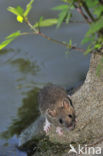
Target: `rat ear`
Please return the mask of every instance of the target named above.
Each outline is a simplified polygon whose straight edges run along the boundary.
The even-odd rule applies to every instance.
[[[68,109],[70,106],[70,100],[69,102],[68,98],[65,98],[63,101],[63,108]]]
[[[47,112],[50,116],[55,117],[56,115],[56,110],[52,110],[48,109]]]

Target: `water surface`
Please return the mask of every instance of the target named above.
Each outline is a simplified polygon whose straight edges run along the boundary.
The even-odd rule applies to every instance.
[[[84,56],[81,52],[77,51],[73,51],[68,55],[67,49],[61,45],[58,45],[52,42],[37,36],[29,35],[31,36],[24,36],[17,39],[12,43],[4,50],[0,52],[0,132],[5,131],[10,124],[12,120],[16,117],[17,109],[21,106],[23,98],[28,95],[26,94],[35,87],[43,87],[46,83],[50,82],[55,84],[60,85],[66,88],[72,87],[80,81],[83,75],[87,74],[89,63],[89,56]],[[26,1],[23,0],[19,1],[17,0],[13,1],[5,0],[1,0],[0,3],[0,42],[3,41],[4,37],[13,32],[19,30],[24,31],[28,31],[28,27],[24,24],[21,24],[15,21],[15,16],[7,12],[6,8],[9,6],[14,6],[21,5],[23,8],[26,4]],[[59,30],[54,27],[47,28],[40,30],[49,36],[58,40],[65,41],[69,41],[69,39],[74,41],[75,45],[80,46],[80,42],[88,28],[88,26],[84,23],[71,23],[69,26],[64,24]],[[41,15],[46,18],[55,17],[56,13],[49,9],[54,6],[59,4],[58,0],[44,0],[42,1],[35,1],[33,8],[29,16],[32,23],[39,19]],[[13,137],[9,143],[9,146],[3,146],[4,141],[2,139],[0,142],[0,156],[13,155],[22,156],[23,153],[19,153],[19,151],[15,148],[14,148],[17,143],[16,137]],[[74,18],[81,20],[81,18],[74,13]],[[13,152],[11,153],[7,151]],[[16,154],[12,153],[15,152]]]

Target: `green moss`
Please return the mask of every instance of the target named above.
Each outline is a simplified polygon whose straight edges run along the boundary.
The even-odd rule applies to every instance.
[[[65,152],[67,153],[69,150],[70,149],[69,144],[62,144],[52,143],[50,142],[48,137],[43,136],[42,138],[38,138],[38,140],[35,140],[37,139],[27,142],[26,144],[23,148],[22,146],[22,150],[29,151],[30,156],[32,154],[40,156],[45,156],[43,155],[49,156],[51,153],[53,156],[58,154],[59,156],[63,154]]]

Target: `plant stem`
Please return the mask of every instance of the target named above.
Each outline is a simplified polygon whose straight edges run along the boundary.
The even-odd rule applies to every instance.
[[[90,11],[85,2],[82,1],[81,4],[82,2],[83,7],[88,15],[91,19],[93,21],[95,21],[95,19],[92,15]]]
[[[46,39],[54,42],[61,45],[66,46],[64,47],[69,48],[73,50],[73,49],[76,50],[80,51],[81,52],[85,52],[85,50],[81,48],[79,48],[75,46],[71,45],[73,46],[70,47],[69,43],[64,42],[62,41],[56,40],[39,31],[37,31],[39,30],[33,27],[33,26],[27,18],[25,19],[24,19],[26,24],[28,25],[33,32],[32,34],[38,35]],[[27,33],[25,32],[21,34],[24,34],[22,35],[30,34],[32,33]]]
[[[32,32],[22,32],[21,35],[27,35],[34,34]]]
[[[24,18],[25,23],[28,25],[35,34],[38,34],[38,30],[34,27],[33,26],[28,19],[29,18]]]
[[[40,32],[39,35],[47,39],[48,40],[49,40],[62,45],[68,48],[72,49],[77,50],[83,52],[85,52],[85,50],[81,48],[79,48],[75,46],[71,46],[71,48],[69,46],[69,44],[62,41],[56,40],[52,38],[49,37],[43,33]]]
[[[88,18],[88,16],[84,14],[83,10],[82,10],[81,6],[77,6],[75,3],[74,6],[76,8],[77,12],[79,12],[83,17],[86,21],[87,23],[91,24],[92,22],[90,18]]]

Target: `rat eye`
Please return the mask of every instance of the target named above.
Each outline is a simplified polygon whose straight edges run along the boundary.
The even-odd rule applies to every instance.
[[[59,120],[60,124],[63,124],[63,120],[60,118]]]
[[[72,115],[70,114],[67,116],[70,118],[72,118]]]

